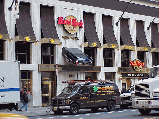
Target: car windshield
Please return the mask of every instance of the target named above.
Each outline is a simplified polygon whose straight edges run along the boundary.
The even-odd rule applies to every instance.
[[[61,94],[72,94],[78,91],[78,87],[80,86],[69,86],[63,89]]]
[[[75,55],[79,58],[89,59],[85,54],[77,54]]]

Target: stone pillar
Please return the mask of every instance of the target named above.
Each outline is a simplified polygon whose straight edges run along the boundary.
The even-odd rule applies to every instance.
[[[41,84],[41,73],[40,73],[37,71],[32,71],[32,88],[33,102],[33,106],[42,106],[42,99]]]

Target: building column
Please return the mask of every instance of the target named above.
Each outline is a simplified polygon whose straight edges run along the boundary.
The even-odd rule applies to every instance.
[[[42,95],[41,92],[42,94],[41,89],[41,72],[36,71],[32,71],[32,88],[33,102],[33,106],[42,106]]]

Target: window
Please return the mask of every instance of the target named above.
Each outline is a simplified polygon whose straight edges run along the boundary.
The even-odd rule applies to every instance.
[[[115,73],[113,72],[106,72],[105,75],[105,80],[109,82],[110,81],[115,83]]]
[[[104,67],[113,67],[114,65],[114,50],[112,49],[104,49],[103,52],[104,63]]]
[[[41,48],[42,56],[41,54],[42,58],[41,62],[42,60],[42,64],[54,64],[54,49],[53,45],[49,44],[50,45],[44,44],[43,43]]]
[[[142,51],[138,51],[137,53],[137,57],[140,61],[145,63],[145,67],[146,65],[146,61],[145,59],[146,55],[145,57],[146,53],[147,52]]]
[[[0,60],[4,60],[4,42],[6,41],[0,40]]]
[[[21,64],[30,64],[30,43],[28,42],[21,42],[19,41],[15,43],[16,58],[16,60],[20,61]]]
[[[129,59],[130,51],[128,50],[122,50],[121,53],[121,67],[129,67]]]
[[[157,52],[153,52],[152,55],[152,65],[159,65],[159,53]]]
[[[21,71],[21,83],[22,89],[25,88],[27,89],[28,93],[32,94],[32,86],[31,73],[30,71]]]
[[[90,57],[93,61],[92,60],[92,65],[95,66],[95,60],[96,48],[86,48],[85,46],[84,51],[84,53]]]
[[[80,93],[82,93],[80,94],[89,93],[89,91],[88,87],[84,86],[82,88],[81,86]]]

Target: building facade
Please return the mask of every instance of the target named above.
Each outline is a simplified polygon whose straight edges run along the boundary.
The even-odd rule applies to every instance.
[[[51,102],[51,98],[60,93],[63,88],[69,84],[62,83],[62,81],[73,80],[103,80],[115,82],[118,86],[120,91],[124,88],[128,88],[137,81],[143,78],[147,78],[147,74],[150,68],[154,65],[159,65],[159,56],[158,27],[159,19],[156,17],[153,23],[152,22],[157,12],[157,8],[153,8],[140,5],[132,6],[136,4],[132,4],[129,6],[143,8],[145,12],[139,11],[134,11],[130,9],[123,14],[124,9],[112,7],[113,9],[108,8],[115,3],[109,3],[106,7],[93,2],[87,5],[85,5],[83,0],[79,1],[82,3],[74,3],[70,0],[65,1],[49,0],[16,0],[11,8],[12,0],[1,0],[0,5],[0,26],[0,60],[16,60],[20,61],[21,81],[21,88],[26,87],[33,98],[32,106],[41,106]],[[62,53],[62,47],[72,48],[76,48],[76,50],[80,50],[92,59],[92,66],[82,65],[77,65],[67,59]],[[130,62],[136,59],[139,59],[143,63],[144,61],[144,67],[140,70],[140,66],[136,67],[136,71],[130,66]],[[115,1],[126,6],[122,7],[125,8],[129,4],[125,2]],[[153,14],[146,12],[150,10],[155,11]],[[76,20],[70,22],[70,18]]]

